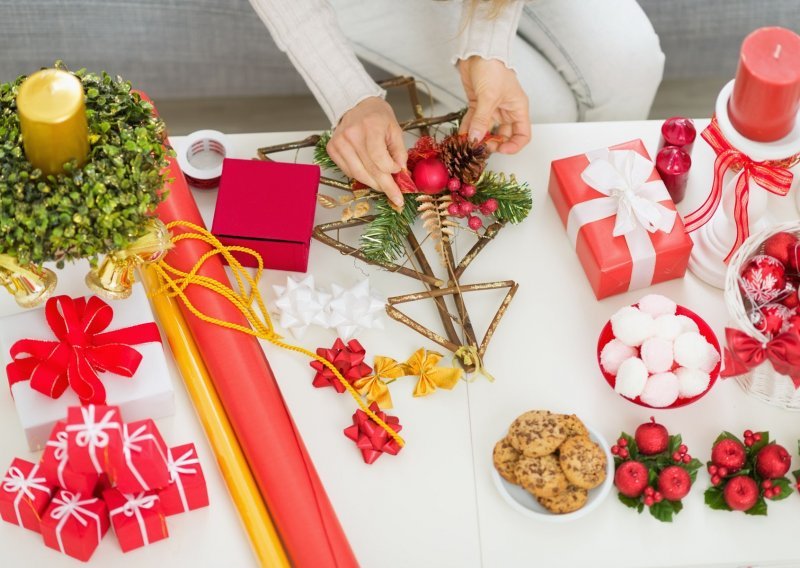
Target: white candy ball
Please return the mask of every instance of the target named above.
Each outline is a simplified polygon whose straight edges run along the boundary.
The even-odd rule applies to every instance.
[[[679,395],[679,382],[677,376],[671,372],[667,372],[653,375],[648,379],[640,396],[642,402],[654,407],[661,408],[669,406],[677,400]]]
[[[699,328],[696,322],[692,319],[687,316],[683,315],[679,315],[675,317],[677,317],[681,324],[683,332],[699,332]]]
[[[670,299],[662,295],[654,294],[649,294],[640,299],[638,303],[639,308],[642,312],[650,314],[654,318],[664,315],[674,315],[678,305]]]
[[[671,370],[674,362],[673,345],[672,341],[657,337],[653,337],[644,341],[641,348],[641,358],[650,373],[661,373]]]
[[[679,316],[668,314],[655,318],[655,336],[670,341],[674,341],[679,335],[685,331]]]
[[[675,360],[680,366],[710,372],[716,365],[719,360],[719,355],[716,351],[706,340],[702,335],[696,332],[688,332],[682,334],[675,340],[674,347]]]
[[[652,317],[636,308],[631,306],[626,306],[617,311],[611,318],[612,329],[615,337],[628,346],[637,347],[641,345],[645,340],[651,337],[655,334],[655,323]]]
[[[710,382],[710,375],[700,370],[680,367],[675,372],[679,382],[679,396],[682,398],[690,398],[698,395],[702,393],[707,389]]]
[[[617,339],[613,339],[605,345],[601,352],[600,359],[602,368],[608,373],[612,375],[616,375],[621,364],[626,360],[632,357],[636,357],[638,355],[636,348],[628,346]]]
[[[634,357],[626,360],[620,365],[616,378],[615,391],[623,396],[633,399],[641,394],[647,381],[648,375],[647,369],[641,359]]]

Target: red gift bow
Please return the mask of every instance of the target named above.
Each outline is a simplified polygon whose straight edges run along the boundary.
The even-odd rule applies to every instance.
[[[788,170],[800,160],[800,155],[777,161],[755,161],[731,145],[721,132],[716,118],[714,117],[708,127],[702,132],[702,136],[714,150],[717,155],[714,166],[714,177],[710,195],[702,205],[683,219],[687,232],[693,232],[709,222],[718,208],[722,198],[722,181],[727,169],[743,170],[736,183],[735,192],[734,218],[737,230],[736,241],[725,259],[726,264],[733,254],[749,236],[749,221],[748,212],[750,180],[766,190],[780,196],[786,196],[792,184],[793,174]]]
[[[724,378],[744,374],[766,361],[770,361],[775,371],[781,374],[790,376],[796,388],[800,387],[800,336],[794,332],[784,332],[764,344],[737,329],[726,328],[726,338],[728,346],[725,350],[725,366],[721,374]]]
[[[363,363],[366,354],[364,349],[358,341],[354,339],[345,344],[341,339],[337,338],[331,349],[320,348],[316,349],[317,354],[332,363],[347,381],[351,383],[370,374],[372,370],[369,366]],[[345,388],[332,372],[320,362],[315,360],[309,363],[317,372],[311,385],[317,388],[332,386],[339,393],[343,393]]]
[[[33,389],[55,399],[59,398],[69,386],[74,390],[83,404],[106,405],[106,391],[97,373],[107,371],[127,377],[132,377],[138,368],[142,358],[141,354],[129,345],[162,341],[156,323],[150,322],[103,333],[113,319],[113,309],[96,295],[89,298],[73,298],[63,295],[48,299],[45,308],[46,321],[59,341],[25,339],[15,342],[10,351],[13,361],[6,367],[9,386],[28,380]]]
[[[386,430],[380,427],[363,411],[359,408],[353,416],[353,425],[344,430],[345,436],[356,442],[357,447],[361,450],[365,463],[372,464],[384,453],[395,455],[403,448],[394,439],[389,436]],[[373,402],[369,408],[382,420],[396,432],[400,432],[402,428],[397,417],[388,415],[379,409],[378,405]]]

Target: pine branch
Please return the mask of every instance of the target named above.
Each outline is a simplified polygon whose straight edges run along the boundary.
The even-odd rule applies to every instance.
[[[382,194],[375,199],[375,217],[366,227],[361,236],[361,250],[367,259],[378,262],[392,262],[402,255],[405,249],[405,237],[411,231],[411,227],[418,214],[418,206],[416,198],[410,194],[406,194],[404,207],[402,211],[398,212],[393,209],[385,195]]]
[[[476,192],[471,201],[475,203],[481,203],[490,198],[497,199],[498,207],[493,216],[499,221],[517,224],[524,220],[529,214],[532,208],[532,195],[527,183],[519,182],[513,174],[509,177],[502,173],[486,171],[476,186]]]
[[[329,170],[341,173],[340,169],[327,152],[327,145],[331,138],[331,131],[326,131],[321,134],[314,148],[314,155],[313,162],[325,170]]]

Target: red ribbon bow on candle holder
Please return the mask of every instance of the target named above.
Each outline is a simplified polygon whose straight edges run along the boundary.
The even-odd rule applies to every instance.
[[[800,387],[800,336],[794,332],[784,332],[763,344],[759,341],[736,329],[726,328],[726,338],[728,346],[725,350],[725,366],[720,375],[725,378],[744,374],[768,360],[778,373],[790,376],[796,388]]]
[[[59,296],[48,300],[45,307],[45,317],[58,341],[26,339],[15,342],[10,351],[13,361],[7,367],[9,386],[28,380],[33,389],[55,399],[59,398],[68,387],[75,391],[82,404],[93,404],[104,405],[106,401],[106,390],[96,373],[107,371],[126,377],[133,377],[143,356],[130,345],[162,341],[156,323],[151,322],[102,333],[110,324],[113,318],[113,309],[98,297],[93,296],[88,299]]]
[[[359,409],[353,414],[353,425],[344,430],[345,436],[356,442],[357,447],[361,450],[365,463],[372,464],[384,453],[395,455],[403,448],[397,442],[388,435],[387,431],[379,426],[363,411]],[[397,417],[388,415],[379,409],[378,405],[373,402],[369,408],[382,420],[396,432],[400,432],[402,428]]]
[[[749,236],[749,222],[748,211],[750,184],[751,180],[764,189],[779,196],[786,196],[791,187],[793,174],[788,170],[800,160],[800,155],[781,160],[754,161],[748,156],[731,145],[721,132],[717,121],[714,117],[708,127],[703,131],[702,136],[714,150],[717,156],[715,160],[713,182],[711,192],[703,204],[684,218],[684,224],[687,231],[691,233],[709,222],[718,208],[722,198],[724,176],[728,169],[743,170],[735,185],[734,218],[737,231],[736,239],[732,248],[725,259],[726,264],[733,254]]]
[[[332,349],[318,348],[316,352],[320,356],[331,362],[347,381],[351,384],[371,373],[372,369],[363,362],[366,354],[365,350],[358,341],[354,339],[345,344],[341,339],[337,338]],[[317,372],[312,383],[314,387],[319,388],[331,386],[339,393],[343,393],[345,388],[332,372],[320,362],[315,360],[309,363]]]

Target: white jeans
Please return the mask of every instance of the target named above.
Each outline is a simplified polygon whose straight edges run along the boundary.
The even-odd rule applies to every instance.
[[[533,123],[646,119],[662,76],[665,62],[658,37],[647,17],[635,0],[533,0],[525,5],[516,37],[513,41],[512,64],[530,100],[531,118]],[[449,1],[417,0],[332,0],[340,24],[361,59],[384,69],[393,75],[411,75],[426,83],[443,108],[451,110],[462,107],[466,103],[458,74],[451,64],[452,42],[459,32],[460,3]]]

